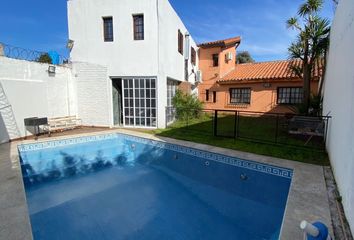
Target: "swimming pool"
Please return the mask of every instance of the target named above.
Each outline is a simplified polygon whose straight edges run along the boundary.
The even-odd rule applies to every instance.
[[[24,145],[18,147],[29,212],[34,239],[222,239],[278,239],[281,228],[292,176],[292,170],[268,165],[163,142],[122,134],[107,134],[76,138]]]

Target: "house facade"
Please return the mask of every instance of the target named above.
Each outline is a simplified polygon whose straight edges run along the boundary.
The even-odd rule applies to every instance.
[[[95,87],[95,91],[105,91],[103,95],[107,95],[104,105],[98,107],[107,109],[109,113],[109,125],[114,126],[145,128],[163,128],[172,118],[165,109],[173,104],[171,100],[175,93],[176,89],[180,88],[188,92],[197,92],[196,81],[199,61],[197,51],[197,45],[189,34],[185,26],[172,7],[168,0],[106,0],[102,1],[84,0],[68,0],[68,14],[69,36],[72,46],[70,57],[71,62],[76,63],[84,62],[104,66],[107,70],[106,84]]]
[[[234,38],[201,44],[199,44],[200,64],[200,69],[203,73],[203,83],[198,86],[199,92],[199,99],[204,102],[205,108],[211,109],[263,112],[286,113],[290,113],[296,111],[295,106],[302,103],[303,97],[303,80],[296,75],[291,69],[291,66],[300,66],[301,62],[297,60],[293,61],[288,60],[267,62],[239,64],[236,63],[236,49],[242,41],[238,36]],[[311,90],[314,94],[318,92],[319,74],[316,67],[314,72],[315,76],[311,84]]]

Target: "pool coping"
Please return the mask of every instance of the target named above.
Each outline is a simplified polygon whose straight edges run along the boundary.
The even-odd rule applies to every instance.
[[[125,129],[115,129],[95,133],[91,133],[45,138],[37,141],[33,140],[24,140],[0,145],[0,239],[33,239],[30,224],[19,162],[17,146],[23,144],[36,143],[74,138],[86,136],[103,135],[113,133],[120,133],[148,139],[170,143],[205,151],[257,162],[294,170],[281,231],[280,239],[302,239],[303,234],[299,227],[300,221],[305,220],[310,222],[319,220],[325,223],[329,227],[332,234],[332,224],[323,167],[320,166],[260,155],[191,142],[173,139]]]

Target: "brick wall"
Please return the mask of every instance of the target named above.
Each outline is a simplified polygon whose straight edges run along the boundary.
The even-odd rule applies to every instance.
[[[111,114],[112,108],[111,97],[111,82],[107,74],[107,68],[102,66],[93,64],[75,62],[73,66],[75,70],[76,81],[77,101],[78,114],[82,120],[84,125],[106,126],[110,126],[112,119]]]

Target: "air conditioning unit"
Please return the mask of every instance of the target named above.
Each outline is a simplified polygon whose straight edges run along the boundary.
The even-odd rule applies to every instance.
[[[233,60],[233,56],[232,52],[228,52],[228,54],[227,52],[225,57],[227,61],[229,61]]]
[[[196,83],[202,83],[202,73],[199,69],[196,73]]]

